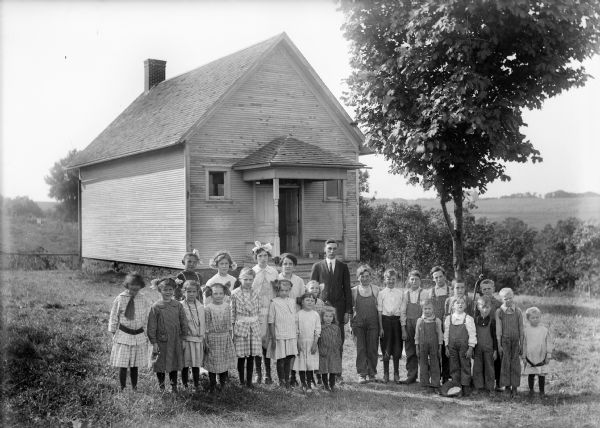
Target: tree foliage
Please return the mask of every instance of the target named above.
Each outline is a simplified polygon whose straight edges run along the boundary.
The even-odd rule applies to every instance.
[[[50,186],[48,195],[60,202],[57,209],[61,217],[69,221],[73,221],[77,220],[78,212],[78,170],[74,169],[68,170],[67,167],[79,152],[75,149],[68,152],[67,156],[61,159],[54,164],[45,178],[46,183]]]
[[[28,196],[18,196],[14,198],[4,198],[0,195],[0,199],[2,204],[2,211],[10,216],[23,217],[31,216],[34,217],[43,217],[44,213],[37,203],[29,198]]]
[[[341,8],[346,15],[345,36],[351,41],[353,74],[347,79],[350,90],[347,100],[356,110],[357,117],[370,147],[390,161],[391,172],[404,175],[410,183],[437,191],[448,228],[452,237],[455,274],[460,278],[465,267],[463,256],[463,200],[466,189],[475,189],[484,194],[488,184],[498,179],[509,180],[505,172],[505,162],[541,161],[540,154],[521,132],[523,109],[540,108],[544,100],[574,86],[582,86],[588,77],[580,62],[598,52],[600,2],[550,2],[461,0],[443,1],[341,0]],[[446,202],[454,201],[454,219],[447,213]]]

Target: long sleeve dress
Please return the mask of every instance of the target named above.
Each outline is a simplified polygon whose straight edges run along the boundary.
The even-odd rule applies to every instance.
[[[205,314],[203,304],[198,300],[192,303],[185,300],[181,302],[188,324],[188,335],[183,337],[184,367],[201,367],[203,362],[204,354],[205,319]]]
[[[298,371],[313,370],[319,370],[319,352],[311,353],[311,348],[316,336],[317,340],[321,333],[321,324],[319,314],[313,310],[308,311],[304,310],[300,310],[297,314],[298,343],[300,345],[301,350],[294,362],[294,370]]]
[[[143,294],[138,293],[133,297],[134,301],[134,318],[130,320],[125,316],[125,312],[128,302],[132,297],[128,289],[118,295],[115,299],[112,306],[109,319],[108,330],[114,334],[112,348],[110,358],[110,364],[114,367],[143,367],[148,365],[148,338],[145,330],[147,326],[148,314],[150,310],[150,304]]]
[[[183,369],[183,350],[182,337],[188,334],[187,320],[181,303],[175,300],[167,301],[161,301],[154,302],[151,308],[148,319],[147,330],[149,339],[152,344],[158,344],[159,348],[159,353],[158,358],[153,365],[154,372],[169,372]]]
[[[319,352],[319,373],[324,374],[334,373],[333,374],[341,373],[342,369],[342,344],[339,326],[332,324],[325,324],[321,326],[321,335],[318,342]]]
[[[235,368],[235,351],[231,335],[231,315],[229,306],[222,304],[217,305],[212,303],[205,307],[206,329],[206,340],[207,348],[204,361],[204,368],[211,373],[222,373]]]

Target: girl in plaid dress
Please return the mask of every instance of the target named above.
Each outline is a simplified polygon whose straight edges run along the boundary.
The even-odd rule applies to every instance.
[[[162,299],[152,305],[148,318],[147,330],[150,341],[153,345],[153,357],[157,358],[153,365],[153,369],[156,373],[160,389],[165,390],[165,372],[169,372],[169,378],[173,392],[177,392],[177,372],[183,369],[183,346],[181,336],[188,336],[188,323],[182,306],[179,301],[173,300],[176,284],[173,278],[166,278],[153,280],[153,285],[161,292]]]
[[[212,285],[212,302],[205,307],[206,331],[206,353],[204,363],[204,367],[209,373],[209,391],[214,393],[216,385],[216,376],[219,375],[219,380],[221,389],[227,380],[228,374],[228,370],[235,368],[235,350],[231,336],[232,328],[230,307],[223,303],[225,295],[225,285],[216,283]]]
[[[319,371],[321,375],[324,389],[333,392],[335,387],[336,373],[342,372],[342,344],[340,331],[336,320],[337,316],[335,308],[326,305],[321,313],[321,335],[318,342],[319,356]]]
[[[200,369],[203,362],[205,326],[205,316],[203,304],[197,298],[200,292],[200,283],[196,281],[186,281],[183,286],[183,292],[185,299],[181,303],[185,313],[188,324],[189,335],[183,337],[183,347],[184,367],[182,371],[182,382],[185,388],[188,386],[189,372],[188,368],[191,366],[194,385],[197,391],[199,387]]]
[[[110,359],[110,364],[114,367],[118,367],[121,390],[126,387],[127,369],[129,367],[132,390],[136,390],[138,377],[138,366],[147,364],[147,346],[148,340],[144,330],[147,322],[150,304],[143,295],[139,294],[139,290],[145,286],[143,279],[136,271],[127,275],[123,285],[127,290],[117,296],[112,306],[109,320],[108,329],[113,335],[113,341]]]
[[[296,302],[288,296],[292,286],[290,280],[275,280],[273,287],[277,293],[277,297],[273,298],[270,305],[268,314],[269,338],[270,348],[266,356],[277,359],[277,372],[280,386],[290,387],[289,379],[291,366],[294,356],[298,354],[297,342],[296,309]]]
[[[234,345],[237,357],[237,367],[239,376],[240,384],[252,389],[252,380],[254,361],[254,357],[262,355],[262,347],[260,335],[260,325],[258,319],[260,307],[259,306],[259,297],[252,289],[252,285],[255,275],[254,271],[250,268],[243,268],[239,276],[240,287],[234,290],[231,297],[231,317],[233,325],[233,337]]]

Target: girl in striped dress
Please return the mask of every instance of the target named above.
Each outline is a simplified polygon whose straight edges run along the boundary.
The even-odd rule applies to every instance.
[[[228,374],[228,370],[235,368],[235,350],[231,336],[232,328],[230,308],[223,303],[225,295],[225,285],[216,283],[212,285],[212,302],[205,307],[206,331],[206,354],[204,363],[204,367],[209,373],[209,389],[211,393],[215,391],[217,373],[219,376],[219,380],[221,389],[227,380]]]
[[[255,275],[254,271],[250,268],[243,268],[239,276],[240,287],[233,290],[231,298],[231,318],[233,325],[233,339],[237,360],[237,367],[239,376],[240,384],[252,389],[252,380],[254,361],[254,357],[261,357],[262,349],[260,334],[260,325],[258,320],[260,308],[258,294],[252,290],[252,285]]]
[[[289,388],[290,384],[289,380],[292,361],[298,353],[297,343],[296,306],[295,300],[288,297],[293,284],[288,280],[275,280],[273,286],[278,296],[273,298],[269,307],[268,318],[270,347],[267,353],[268,358],[275,358],[277,361],[277,372],[280,386]]]
[[[181,373],[183,386],[188,387],[189,373],[188,367],[192,368],[193,383],[196,390],[199,388],[200,368],[203,362],[204,352],[205,318],[204,308],[201,302],[197,298],[200,292],[200,283],[196,281],[186,281],[183,286],[184,299],[181,303],[188,322],[188,335],[183,337],[183,349],[184,367]]]
[[[147,365],[148,357],[147,353],[148,341],[145,331],[150,305],[146,298],[138,292],[145,286],[143,279],[136,271],[127,275],[123,284],[126,290],[117,296],[112,306],[109,320],[108,329],[113,335],[113,341],[110,359],[110,364],[114,367],[118,367],[121,390],[126,387],[127,370],[129,367],[132,390],[136,390],[138,377],[138,367]]]
[[[209,266],[214,269],[217,269],[217,273],[206,282],[204,291],[205,293],[205,305],[209,304],[212,300],[211,293],[212,295],[211,287],[213,284],[218,283],[225,285],[225,293],[224,304],[229,305],[231,292],[236,282],[236,278],[228,273],[230,272],[228,271],[237,269],[237,265],[233,260],[229,252],[222,250],[217,253],[210,262]]]
[[[504,288],[500,290],[499,294],[503,301],[502,306],[496,310],[496,331],[498,346],[498,353],[501,359],[500,387],[506,387],[505,391],[510,393],[510,397],[514,397],[520,384],[521,370],[520,358],[524,337],[523,321],[522,312],[516,306],[513,299],[514,295],[512,289],[508,288]]]
[[[321,335],[318,342],[319,356],[319,372],[321,375],[324,389],[333,392],[335,388],[336,373],[341,373],[342,369],[342,346],[341,335],[337,320],[336,309],[330,306],[325,306],[321,314]]]

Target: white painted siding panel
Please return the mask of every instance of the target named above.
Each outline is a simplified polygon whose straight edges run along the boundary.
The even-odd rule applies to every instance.
[[[179,149],[173,151],[156,153],[104,165],[82,170],[82,257],[168,267],[181,267],[181,258],[186,249],[186,213],[183,151]]]

